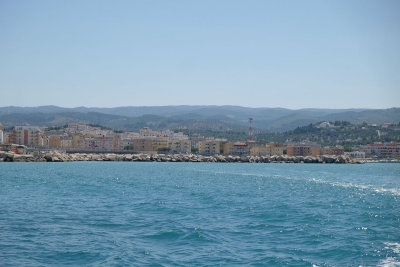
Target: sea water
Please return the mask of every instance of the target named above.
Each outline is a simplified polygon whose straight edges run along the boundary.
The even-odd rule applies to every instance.
[[[263,266],[349,266],[395,266],[400,264],[400,164],[329,165],[325,164],[165,163],[147,162],[72,162],[68,163],[0,163],[0,266],[59,266],[66,265],[123,266],[130,265],[137,266],[150,265],[169,266],[216,265],[229,266],[240,265]]]

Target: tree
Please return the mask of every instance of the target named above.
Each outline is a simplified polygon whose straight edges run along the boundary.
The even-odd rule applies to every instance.
[[[124,150],[133,150],[133,144],[131,144],[126,146],[125,145]]]
[[[352,151],[352,147],[348,145],[345,145],[344,148],[344,152],[351,152]]]
[[[160,147],[160,149],[159,147],[157,151],[159,152],[168,153],[170,150],[170,148],[166,147]]]

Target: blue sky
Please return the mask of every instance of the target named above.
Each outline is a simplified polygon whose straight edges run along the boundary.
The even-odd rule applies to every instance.
[[[323,1],[222,1],[169,1],[165,0],[155,1],[80,1],[0,1],[0,106],[16,105],[21,106],[56,105],[67,107],[86,106],[99,107],[167,105],[237,105],[253,107],[318,108],[386,108],[400,105],[400,0]]]

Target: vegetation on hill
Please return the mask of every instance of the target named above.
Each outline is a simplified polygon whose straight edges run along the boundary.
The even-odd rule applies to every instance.
[[[346,121],[335,121],[327,127],[320,127],[321,123],[310,124],[306,126],[298,127],[293,130],[284,132],[276,132],[272,133],[268,132],[255,132],[254,137],[255,141],[274,142],[305,142],[303,141],[314,142],[326,146],[342,145],[346,147],[353,145],[364,144],[368,144],[376,142],[400,142],[400,123],[394,124],[388,127],[371,125],[365,123],[359,124],[352,124]],[[248,133],[244,132],[224,131],[197,131],[185,130],[184,133],[192,136],[195,134],[201,135],[206,137],[225,138],[231,141],[248,140]]]
[[[311,124],[302,127],[298,127],[294,130],[285,132],[281,134],[261,134],[256,137],[262,140],[266,140],[284,142],[284,141],[295,142],[308,141],[318,143],[325,146],[344,145],[344,146],[349,145],[368,144],[378,142],[400,142],[400,125],[398,124],[391,127],[385,128],[381,126],[373,126],[365,123],[361,124],[354,124],[344,121],[335,121],[332,127],[319,127],[320,124]]]

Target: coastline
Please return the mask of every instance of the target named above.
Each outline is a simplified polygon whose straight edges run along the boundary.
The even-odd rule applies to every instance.
[[[132,154],[96,153],[62,153],[53,151],[41,154],[37,153],[33,154],[17,154],[10,152],[0,152],[0,162],[62,162],[85,161],[115,161],[148,162],[191,162],[240,163],[298,163],[343,164],[361,164],[363,162],[345,155],[335,156],[331,155],[313,156],[288,156],[284,155],[280,156],[244,156],[222,155],[207,156],[191,154]]]

